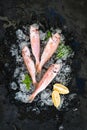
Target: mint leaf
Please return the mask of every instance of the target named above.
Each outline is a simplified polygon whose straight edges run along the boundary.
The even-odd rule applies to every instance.
[[[27,74],[26,73],[25,78],[22,82],[26,85],[27,90],[31,89],[30,88],[30,84],[31,86],[32,81],[29,75]]]
[[[46,34],[45,40],[48,40],[49,38],[50,36],[51,38],[52,34],[50,31],[47,31],[47,36]]]

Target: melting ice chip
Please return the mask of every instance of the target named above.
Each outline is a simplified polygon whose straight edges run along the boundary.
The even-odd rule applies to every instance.
[[[70,94],[68,98],[69,98],[69,100],[75,99],[74,98],[78,95],[75,93],[71,94]]]
[[[54,105],[53,104],[51,96],[51,92],[52,93],[50,89],[45,89],[47,90],[42,91],[41,96],[41,101],[45,104],[50,106]]]
[[[58,28],[54,30],[59,34],[63,31],[62,30]]]
[[[17,88],[17,84],[14,82],[13,82],[9,85],[11,85],[11,89],[16,90]]]
[[[31,110],[34,112],[35,110],[36,114],[40,114],[40,111],[38,107],[35,107]]]
[[[39,34],[40,32],[40,39],[43,40],[45,39],[46,35],[46,33],[43,33],[40,29]]]
[[[19,83],[23,83],[23,81],[25,78],[25,74],[23,72],[19,71],[18,83],[21,84]],[[20,70],[20,67],[19,68]]]
[[[20,55],[16,55],[16,62],[18,62],[18,63],[23,61],[23,59]]]
[[[21,50],[22,50],[24,46],[28,46],[29,42],[25,41],[21,42],[20,42],[19,46]]]
[[[59,130],[64,130],[64,126],[62,124],[60,127],[59,125]]]
[[[58,64],[62,64],[62,60],[60,59],[59,59],[55,62]]]
[[[19,40],[23,40],[24,39],[25,40],[26,39],[26,35],[24,34],[22,30],[18,29],[16,32],[17,37]]]
[[[71,72],[71,66],[69,65],[64,65],[62,69],[63,72],[67,73]]]
[[[69,65],[63,65],[60,71],[60,73],[58,73],[57,77],[56,75],[56,82],[59,82],[63,84],[63,85],[67,85],[71,79],[70,72],[71,74],[71,66]]]
[[[20,83],[20,90],[23,92],[27,93],[29,90],[26,89],[26,84]]]
[[[18,54],[18,48],[17,50],[16,46],[12,45],[10,51],[12,55],[13,56],[19,55]]]
[[[65,39],[64,35],[62,33],[60,36],[60,41],[64,41]]]
[[[44,103],[49,106],[52,106],[53,105],[52,98],[50,96],[47,100],[43,100],[43,104]]]
[[[18,75],[20,71],[19,68],[16,68],[14,72],[14,78],[18,76],[16,75]]]
[[[15,98],[16,99],[25,103],[28,103],[29,101],[29,95],[27,95],[27,94],[20,91],[16,93]]]
[[[52,90],[47,89],[43,91],[42,90],[41,96],[41,100],[42,100],[46,99],[50,97],[52,92],[50,91]]]

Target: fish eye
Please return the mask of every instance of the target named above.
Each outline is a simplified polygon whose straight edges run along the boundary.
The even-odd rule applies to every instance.
[[[38,29],[35,30],[38,31]]]

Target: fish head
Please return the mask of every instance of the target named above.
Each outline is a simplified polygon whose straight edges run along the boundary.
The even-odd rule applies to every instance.
[[[53,41],[58,43],[60,39],[60,35],[57,33],[55,33],[52,37],[52,39]]]
[[[30,26],[30,33],[38,33],[38,28],[39,28],[37,24],[34,24]]]
[[[22,53],[27,56],[30,56],[30,52],[28,47],[26,46],[22,49]]]
[[[61,64],[54,64],[54,68],[53,71],[54,73],[58,73],[61,67]]]

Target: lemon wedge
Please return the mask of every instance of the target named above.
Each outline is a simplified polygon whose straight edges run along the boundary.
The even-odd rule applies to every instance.
[[[53,89],[54,91],[58,91],[60,95],[61,94],[68,94],[69,93],[69,89],[63,85],[61,84],[56,83],[56,84],[53,85]]]
[[[57,109],[60,104],[60,96],[58,92],[59,91],[53,91],[52,94],[52,100],[55,107],[56,107]]]

